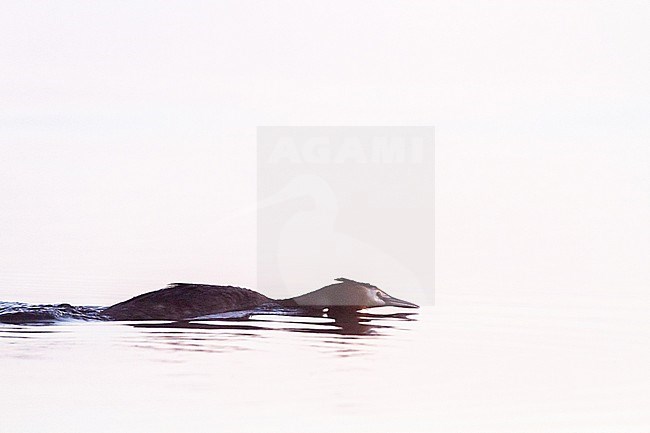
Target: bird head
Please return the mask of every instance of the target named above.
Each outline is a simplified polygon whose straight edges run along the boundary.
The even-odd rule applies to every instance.
[[[345,278],[337,278],[338,283],[332,284],[304,295],[292,298],[293,301],[300,306],[309,307],[348,308],[354,308],[359,309],[372,307],[387,306],[414,308],[420,308],[416,304],[393,297],[377,287],[371,284],[359,282]]]

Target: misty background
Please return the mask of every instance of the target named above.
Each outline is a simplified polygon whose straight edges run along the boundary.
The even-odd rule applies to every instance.
[[[274,1],[174,2],[2,2],[0,9],[0,300],[106,304],[178,281],[256,286],[256,213],[240,211],[254,208],[256,199],[256,127],[260,125],[436,125],[436,297],[472,290],[491,297],[542,294],[550,290],[582,296],[620,296],[647,302],[650,279],[650,156],[649,5],[641,2],[395,2],[391,1],[301,2]],[[399,287],[383,287],[390,293],[399,294]],[[271,297],[273,288],[260,288]]]

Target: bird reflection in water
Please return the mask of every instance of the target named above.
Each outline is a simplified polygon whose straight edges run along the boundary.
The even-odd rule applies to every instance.
[[[316,349],[330,351],[341,357],[357,356],[369,353],[376,338],[394,336],[392,331],[405,331],[411,327],[406,323],[416,321],[417,313],[368,313],[364,311],[313,309],[287,310],[279,311],[275,309],[270,311],[253,310],[237,317],[217,317],[194,320],[167,322],[130,322],[131,326],[147,331],[137,337],[137,347],[165,351],[211,352],[216,353],[257,349],[264,347],[258,344],[265,339],[267,344],[275,345],[273,337],[283,333],[288,336],[292,335],[308,337],[307,343]],[[286,338],[278,341],[287,342]]]
[[[370,313],[346,309],[326,309],[302,309],[295,311],[288,310],[278,311],[252,311],[240,317],[215,317],[202,320],[179,321],[160,323],[142,322],[131,324],[134,328],[171,328],[240,331],[278,331],[313,334],[373,336],[381,336],[381,330],[400,328],[399,322],[416,321],[417,313]],[[386,322],[397,322],[390,325]]]

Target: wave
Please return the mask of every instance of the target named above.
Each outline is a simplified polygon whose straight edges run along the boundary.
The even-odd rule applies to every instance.
[[[56,322],[68,320],[81,320],[88,321],[107,320],[101,313],[105,307],[85,306],[74,306],[67,304],[35,305],[15,302],[0,302],[0,323],[19,324],[50,324]]]

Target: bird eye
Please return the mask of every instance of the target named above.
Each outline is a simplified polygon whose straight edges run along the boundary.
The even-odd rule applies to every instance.
[[[376,294],[376,296],[381,297],[383,296],[383,293],[381,291],[377,291]]]

